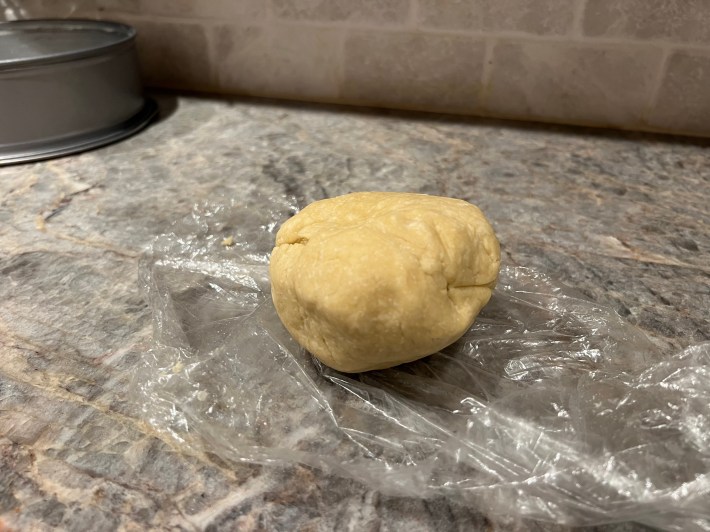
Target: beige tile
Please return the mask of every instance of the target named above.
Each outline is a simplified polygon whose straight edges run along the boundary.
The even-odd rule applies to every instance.
[[[96,11],[96,0],[75,0],[71,1],[43,0],[36,0],[6,1],[0,0],[0,20],[13,20],[29,18],[93,18]]]
[[[710,135],[710,51],[703,54],[686,51],[677,51],[670,58],[657,100],[650,113],[649,120],[650,125],[667,131],[689,133],[693,134]]]
[[[283,19],[321,21],[346,21],[358,23],[368,23],[374,25],[389,24],[402,24],[407,20],[410,7],[410,0],[301,0],[297,1],[289,0],[272,0],[273,9],[276,16]]]
[[[210,66],[207,33],[204,27],[195,23],[180,23],[138,20],[131,17],[123,17],[122,20],[136,27],[138,33],[137,40],[138,53],[144,80],[149,85],[163,87],[202,90],[214,89],[215,84]]]
[[[341,48],[340,30],[330,28],[302,27],[290,25],[278,25],[268,28],[252,26],[223,25],[215,28],[214,53],[220,90],[262,96],[289,97],[311,100],[333,100],[337,98],[340,80]]]
[[[65,11],[59,15],[64,18],[96,18],[97,5],[95,0],[76,0],[69,5],[65,4]],[[50,4],[54,6],[57,2],[49,2],[45,0],[45,4]],[[62,2],[58,3],[62,5]]]
[[[345,46],[343,95],[346,100],[377,105],[446,111],[474,112],[478,107],[478,95],[480,91],[485,45],[481,40],[467,36],[432,35],[419,33],[358,31],[347,36]]]
[[[199,4],[199,0],[138,0],[139,4],[139,12],[143,15],[154,15],[178,17],[192,16]],[[211,1],[206,0],[205,4]]]
[[[240,22],[246,19],[253,20],[263,18],[266,12],[267,4],[266,0],[98,0],[130,4],[138,3],[138,11],[144,15],[151,15],[179,17],[216,18],[226,21]]]
[[[681,42],[710,42],[710,2],[706,0],[587,0],[583,21],[583,31],[587,36],[628,37],[643,39],[657,39]]]
[[[476,0],[452,2],[445,0],[418,0],[419,4],[418,22],[420,26],[426,27],[452,29],[468,29],[490,31],[516,31],[535,34],[566,34],[571,30],[574,6],[573,0]]]
[[[486,109],[492,114],[515,118],[549,120],[572,123],[630,127],[640,125],[661,61],[661,51],[652,47],[579,45],[568,43],[535,43],[501,42],[494,49],[490,83],[486,89]]]
[[[207,1],[193,0],[196,5],[194,12],[195,16],[220,19],[224,22],[244,23],[245,20],[260,20],[265,18],[269,3],[265,0],[211,0]]]
[[[135,14],[140,12],[140,4],[139,0],[97,0],[98,10],[103,19],[106,16],[116,12],[121,13],[126,13]]]

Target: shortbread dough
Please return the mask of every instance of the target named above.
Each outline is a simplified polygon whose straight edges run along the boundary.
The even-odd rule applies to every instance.
[[[468,202],[456,199],[418,194],[382,192],[362,192],[314,202],[283,224],[276,236],[276,245],[271,256],[270,269],[273,302],[280,318],[295,340],[328,366],[344,372],[357,372],[386,368],[418,359],[436,352],[461,337],[490,298],[500,268],[500,248],[492,227],[479,209]]]

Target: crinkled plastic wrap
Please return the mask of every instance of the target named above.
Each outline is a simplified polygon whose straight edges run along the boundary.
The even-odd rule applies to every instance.
[[[91,0],[76,0],[72,1],[60,0],[55,0],[48,2],[45,0],[0,0],[0,22],[5,21],[10,21],[34,18],[62,18],[85,17],[91,14],[96,8],[95,3]]]
[[[710,530],[710,344],[695,345],[673,356],[660,354],[642,333],[613,313],[530,269],[504,266],[492,300],[462,339],[431,357],[391,369],[360,374],[343,374],[325,367],[296,344],[279,321],[269,296],[268,259],[279,224],[298,210],[294,199],[263,198],[244,203],[197,208],[190,218],[156,240],[142,266],[142,277],[154,314],[154,346],[136,368],[132,382],[146,418],[156,429],[170,434],[184,449],[209,451],[227,461],[306,464],[357,480],[384,493],[420,497],[443,495],[472,504],[486,512],[580,525],[632,520],[670,530]]]

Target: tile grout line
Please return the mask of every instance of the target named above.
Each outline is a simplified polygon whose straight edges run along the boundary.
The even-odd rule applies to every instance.
[[[580,40],[584,39],[583,30],[583,19],[587,4],[588,0],[578,0],[575,7],[573,14],[573,18],[571,28],[571,32],[570,37],[574,40]]]
[[[407,20],[405,23],[405,27],[416,31],[418,28],[419,6],[419,0],[409,0],[409,12]]]
[[[568,43],[582,43],[592,48],[597,45],[608,46],[632,46],[637,48],[652,46],[676,46],[693,50],[710,52],[710,44],[700,44],[689,42],[679,42],[651,39],[647,40],[637,39],[601,37],[577,39],[568,34],[556,34],[542,35],[520,31],[494,31],[424,27],[418,27],[415,31],[427,35],[458,36],[465,36],[483,39],[487,38],[559,44]],[[412,29],[401,25],[374,26],[364,24],[327,21],[313,21],[280,19],[277,24],[288,26],[296,26],[320,28],[332,27],[352,30],[385,33],[409,33]]]
[[[483,39],[489,38],[558,44],[571,43],[581,43],[592,48],[596,46],[632,46],[636,48],[652,46],[671,46],[693,51],[710,53],[710,44],[650,39],[649,40],[621,38],[598,37],[577,39],[570,35],[540,35],[518,31],[502,31],[460,30],[428,27],[430,28],[416,28],[416,31],[430,35],[468,36]],[[389,25],[375,26],[366,24],[336,21],[312,21],[281,19],[246,19],[242,23],[256,26],[277,25],[310,28],[327,28],[347,30],[363,30],[373,32],[390,33],[409,32],[413,29],[403,25]],[[164,22],[179,24],[194,24],[213,25],[231,22],[216,18],[191,18],[175,17],[115,12],[120,16],[125,16],[139,21]]]
[[[345,88],[345,63],[346,59],[345,48],[349,30],[345,30],[340,32],[339,31],[338,42],[338,69],[337,92],[337,97],[342,100],[344,98]]]
[[[221,87],[220,71],[216,55],[216,37],[215,33],[217,30],[216,25],[202,25],[205,33],[207,48],[207,59],[209,70],[210,82],[214,87],[219,88]]]
[[[656,109],[657,104],[668,67],[672,53],[674,49],[673,45],[666,45],[662,51],[662,58],[659,64],[654,80],[652,89],[649,94],[648,100],[645,107],[644,118],[646,123],[649,123],[649,118],[654,109]]]
[[[479,102],[482,109],[487,109],[491,78],[493,55],[493,50],[497,43],[497,39],[490,37],[485,39],[485,45],[483,61],[483,66],[481,76],[481,87],[479,93]]]

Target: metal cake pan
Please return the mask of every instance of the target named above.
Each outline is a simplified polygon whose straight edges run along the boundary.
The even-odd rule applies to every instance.
[[[111,22],[83,20],[27,20],[0,23],[0,165],[44,159],[68,154],[111,143],[134,133],[142,128],[156,115],[156,103],[143,97],[135,47],[135,30],[127,25]]]

